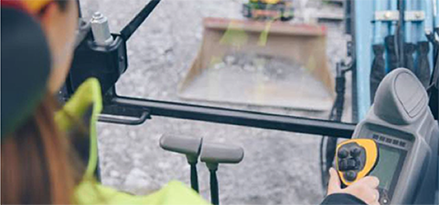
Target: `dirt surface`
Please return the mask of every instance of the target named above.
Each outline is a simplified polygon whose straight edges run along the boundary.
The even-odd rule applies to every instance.
[[[183,156],[163,151],[158,145],[160,137],[163,133],[190,136],[203,136],[205,141],[234,144],[241,146],[246,150],[243,162],[237,165],[220,166],[218,173],[220,188],[220,200],[222,204],[318,204],[323,198],[318,162],[320,136],[316,136],[235,126],[158,117],[154,117],[141,126],[127,126],[98,123],[100,165],[102,172],[102,180],[104,184],[136,194],[147,194],[158,189],[171,180],[179,180],[189,185],[189,168]],[[197,53],[202,37],[202,17],[224,17],[241,19],[240,9],[242,1],[233,0],[164,0],[140,29],[132,37],[128,43],[129,68],[117,84],[118,94],[123,95],[141,97],[151,99],[173,101],[182,101],[177,96],[177,85],[184,76]],[[146,4],[148,0],[84,0],[83,5],[87,8],[83,15],[90,15],[90,11],[98,9],[109,18],[111,31],[117,32]],[[346,53],[342,23],[328,23],[328,54],[331,68]],[[327,112],[308,112],[266,107],[212,103],[201,103],[209,105],[257,111],[318,118],[326,118]],[[309,14],[327,8],[319,1],[309,1],[301,0],[298,5],[305,17],[298,17],[296,21],[309,18]],[[209,201],[209,177],[205,164],[198,164],[201,195]]]

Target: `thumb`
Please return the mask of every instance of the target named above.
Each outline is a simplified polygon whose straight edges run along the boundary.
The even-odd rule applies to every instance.
[[[334,168],[330,168],[329,172],[330,174],[330,178],[328,184],[328,188],[327,195],[328,195],[339,192],[341,189],[340,180],[338,174]]]

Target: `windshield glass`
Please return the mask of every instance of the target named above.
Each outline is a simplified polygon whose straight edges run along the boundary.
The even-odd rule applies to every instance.
[[[344,1],[321,1],[317,0],[279,1],[273,5],[241,0],[163,0],[128,41],[128,68],[118,81],[116,87],[118,95],[192,104],[321,119],[328,119],[336,96],[335,89],[336,63],[344,60],[348,63],[346,44],[348,40],[344,32]],[[166,152],[159,147],[159,140],[162,134],[195,137],[204,137],[204,141],[230,144],[242,146],[245,151],[244,161],[237,165],[219,167],[220,201],[224,204],[319,204],[325,192],[322,188],[319,160],[321,137],[302,134],[204,122],[153,116],[140,126],[128,126],[113,124],[99,123],[99,149],[103,183],[131,193],[146,194],[158,189],[174,178],[189,184],[189,167],[184,157]],[[81,0],[85,19],[97,10],[107,17],[112,33],[117,33],[149,2],[141,0]],[[346,77],[343,121],[350,122],[352,118],[351,73],[347,72]],[[203,163],[199,168],[200,192],[205,199],[209,199],[209,173]]]
[[[128,54],[129,68],[117,83],[117,91],[119,95],[161,100],[282,114],[327,119],[336,96],[335,88],[336,63],[347,58],[346,45],[347,39],[344,31],[342,3],[311,1],[280,1],[275,4],[260,4],[243,1],[222,1],[180,0],[178,1],[162,1],[147,20],[131,38],[128,42]],[[106,1],[83,1],[85,19],[96,9],[108,17],[111,31],[117,34],[146,3],[142,1],[131,1],[124,6],[118,6]],[[351,121],[351,85],[349,79],[346,85],[345,121]],[[346,77],[350,79],[351,74],[347,72]]]

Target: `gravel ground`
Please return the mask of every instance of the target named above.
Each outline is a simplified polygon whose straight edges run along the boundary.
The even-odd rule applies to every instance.
[[[245,148],[245,159],[238,165],[219,166],[218,176],[220,185],[220,200],[222,204],[316,204],[322,200],[323,192],[321,187],[318,163],[320,137],[308,135],[194,121],[154,117],[141,126],[126,126],[100,123],[98,127],[99,137],[99,151],[103,183],[121,190],[136,194],[147,194],[158,189],[169,181],[175,179],[189,184],[189,168],[183,156],[163,151],[158,145],[159,138],[163,133],[190,136],[202,136],[206,141],[235,144]],[[117,84],[118,94],[123,95],[170,101],[182,101],[177,96],[177,85],[184,76],[197,53],[202,37],[202,17],[224,17],[241,19],[240,9],[242,2],[237,0],[163,0],[152,15],[128,42],[129,68]],[[86,9],[85,14],[98,9],[110,19],[111,30],[117,32],[146,4],[147,0],[84,0],[83,5]],[[343,26],[339,23],[325,23],[329,29],[328,54],[331,67],[346,53],[344,46]],[[201,103],[209,105],[317,118],[326,118],[327,112],[310,112],[253,106],[212,103]],[[309,14],[318,11],[328,10],[328,6],[316,0],[312,1],[300,0],[297,4],[299,9],[297,21],[309,18]],[[209,177],[205,164],[198,164],[200,191],[204,198],[209,199]]]

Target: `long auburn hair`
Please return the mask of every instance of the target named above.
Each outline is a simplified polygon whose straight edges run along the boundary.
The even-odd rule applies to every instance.
[[[1,184],[2,188],[1,199],[2,204],[68,204],[74,202],[72,198],[74,186],[78,182],[79,178],[76,173],[74,165],[76,160],[68,138],[63,133],[59,131],[54,121],[54,115],[57,105],[56,101],[51,94],[47,94],[32,116],[28,118],[24,125],[5,138],[1,145],[1,155],[2,177]]]

